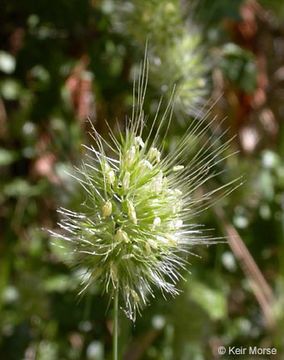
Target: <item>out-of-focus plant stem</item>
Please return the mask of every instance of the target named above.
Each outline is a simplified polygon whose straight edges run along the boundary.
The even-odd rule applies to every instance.
[[[249,251],[241,237],[235,227],[227,221],[224,213],[221,209],[216,207],[215,211],[223,226],[227,236],[229,244],[234,254],[239,261],[242,268],[248,279],[249,279],[252,290],[262,310],[266,325],[268,328],[272,329],[276,326],[273,310],[273,305],[276,301],[272,290],[258,266]]]

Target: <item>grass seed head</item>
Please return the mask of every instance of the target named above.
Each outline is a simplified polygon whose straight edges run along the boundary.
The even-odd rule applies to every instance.
[[[145,95],[146,77],[142,75],[139,81],[138,98],[133,108],[133,113],[125,132],[116,137],[111,133],[112,143],[105,146],[106,142],[94,129],[95,145],[88,148],[89,155],[83,163],[76,176],[86,193],[86,200],[82,206],[82,211],[78,213],[61,209],[62,218],[59,225],[64,230],[64,234],[52,232],[52,235],[66,240],[73,255],[74,264],[84,267],[88,274],[82,284],[82,292],[94,283],[99,284],[103,292],[113,294],[117,289],[122,298],[127,315],[133,320],[148,300],[149,296],[154,296],[154,289],[158,288],[165,294],[177,295],[178,291],[176,285],[186,264],[186,254],[193,245],[209,241],[195,225],[195,214],[200,211],[201,200],[210,198],[211,193],[204,193],[196,198],[193,194],[212,176],[208,171],[228,148],[223,145],[216,150],[213,144],[201,140],[206,131],[212,124],[206,120],[193,122],[172,154],[163,155],[158,139],[163,124],[156,123],[158,133],[154,134],[155,122],[146,137],[142,135],[146,124],[143,109],[143,100]],[[188,162],[187,155],[192,146],[199,149],[196,155]],[[171,103],[162,117],[164,123],[170,121]],[[106,154],[105,148],[112,149],[112,158]]]

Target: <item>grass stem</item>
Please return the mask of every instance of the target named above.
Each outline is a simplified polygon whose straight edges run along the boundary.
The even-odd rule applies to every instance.
[[[114,299],[113,320],[113,360],[118,360],[118,314],[119,310],[118,305],[118,293],[119,295],[118,289],[115,290]]]

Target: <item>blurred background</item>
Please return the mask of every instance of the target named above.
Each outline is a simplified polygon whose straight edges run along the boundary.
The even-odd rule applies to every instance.
[[[60,248],[52,246],[45,229],[55,229],[59,217],[55,209],[61,206],[79,210],[81,199],[77,186],[66,172],[81,161],[84,151],[81,144],[90,142],[88,117],[100,133],[107,137],[106,118],[115,132],[117,122],[123,127],[127,115],[131,112],[133,79],[138,66],[143,58],[147,39],[150,69],[145,108],[151,122],[161,95],[167,101],[175,84],[177,89],[176,106],[167,139],[168,151],[174,151],[177,142],[194,117],[198,119],[209,100],[215,104],[209,117],[216,115],[222,129],[228,131],[228,137],[235,136],[228,151],[239,153],[218,165],[226,172],[214,182],[224,183],[243,175],[246,182],[212,208],[202,213],[198,221],[213,229],[214,236],[227,236],[228,243],[195,249],[200,258],[191,258],[190,274],[185,274],[187,281],[180,284],[182,295],[167,301],[158,295],[133,326],[121,313],[121,359],[191,360],[218,359],[217,346],[240,346],[277,347],[278,354],[273,359],[284,359],[284,129],[282,119],[284,115],[284,6],[283,0],[146,0],[97,0],[19,1],[2,1],[0,16],[0,243],[0,358],[4,360],[44,360],[73,359],[100,360],[110,358],[112,322],[107,298],[99,294],[96,287],[80,300],[76,295],[80,274],[68,267]]]

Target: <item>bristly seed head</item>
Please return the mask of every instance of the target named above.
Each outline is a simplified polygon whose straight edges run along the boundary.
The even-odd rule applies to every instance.
[[[136,314],[147,302],[149,295],[154,296],[155,286],[165,294],[177,295],[178,291],[176,285],[181,276],[181,269],[185,268],[186,262],[185,254],[189,252],[191,246],[209,241],[195,225],[195,214],[199,212],[202,198],[207,199],[217,190],[195,197],[196,190],[213,176],[207,172],[227,149],[226,143],[217,149],[204,140],[205,130],[210,126],[203,120],[191,127],[181,140],[174,153],[162,157],[158,139],[159,134],[153,135],[154,125],[146,137],[141,136],[145,125],[145,117],[142,108],[146,85],[145,78],[141,77],[138,105],[134,107],[133,115],[124,134],[120,133],[117,138],[111,132],[112,144],[108,144],[94,131],[95,147],[88,148],[90,154],[88,162],[84,160],[82,168],[78,170],[79,176],[75,176],[86,192],[87,198],[82,207],[82,212],[78,213],[63,209],[59,212],[64,215],[59,225],[64,231],[64,235],[51,231],[52,236],[64,239],[71,246],[75,265],[80,264],[89,275],[83,281],[81,293],[95,282],[100,285],[103,292],[108,292],[112,295],[117,289],[124,301],[124,308],[130,319],[135,320]],[[192,146],[198,147],[198,156],[194,156],[192,160],[188,162],[187,155]],[[171,103],[167,109],[162,121],[170,121]],[[114,153],[113,157],[106,156],[104,144]],[[203,154],[203,162],[199,154]]]

